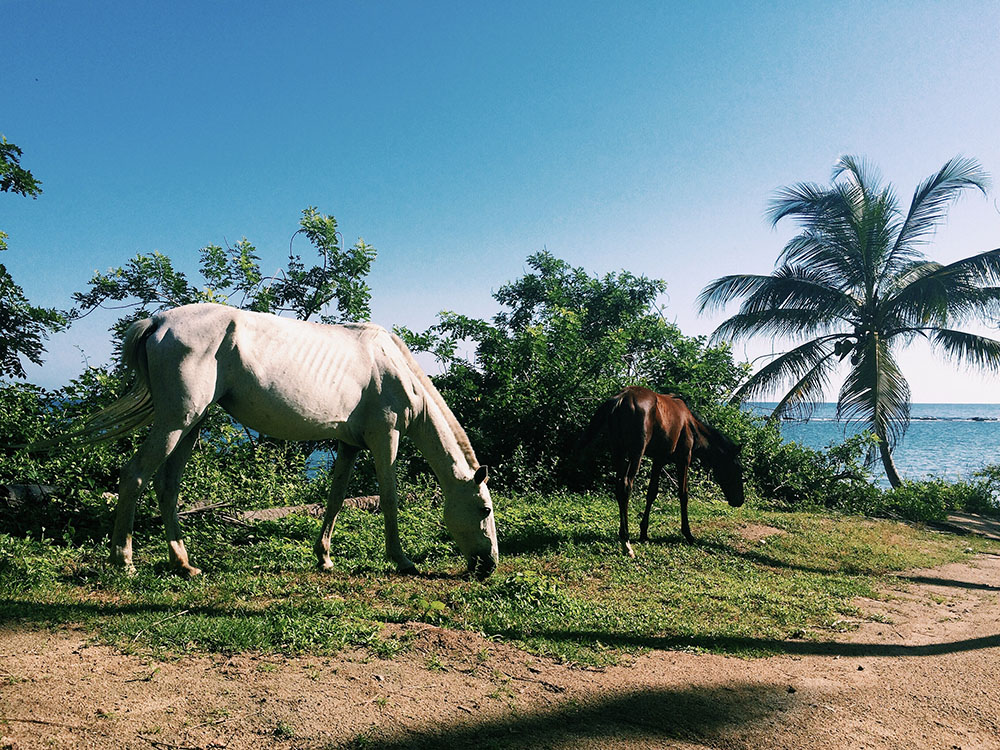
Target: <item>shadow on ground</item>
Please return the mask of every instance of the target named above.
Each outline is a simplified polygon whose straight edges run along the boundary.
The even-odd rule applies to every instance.
[[[920,584],[945,587],[958,588],[972,590],[995,591],[1000,591],[1000,586],[983,583],[979,583],[950,579],[945,579],[936,577],[905,575],[895,576],[900,580]]]
[[[715,688],[695,687],[678,690],[644,690],[623,692],[592,701],[564,703],[553,709],[479,720],[473,717],[461,724],[394,733],[376,729],[340,746],[344,748],[378,747],[384,750],[411,750],[422,748],[474,747],[483,750],[488,748],[569,747],[585,743],[591,746],[602,741],[627,742],[638,745],[661,746],[666,742],[684,740],[703,742],[707,737],[722,739],[744,725],[761,723],[767,716],[792,708],[795,699],[784,686],[734,683]]]
[[[702,650],[724,653],[781,654],[797,656],[813,655],[826,656],[872,657],[877,656],[900,657],[928,656],[994,648],[1000,648],[1000,634],[956,641],[916,645],[799,640],[786,640],[732,636],[652,636],[589,631],[550,631],[534,630],[531,634],[551,641],[588,644],[598,642],[606,645],[661,650]],[[508,630],[495,634],[512,639],[524,638],[524,633]]]

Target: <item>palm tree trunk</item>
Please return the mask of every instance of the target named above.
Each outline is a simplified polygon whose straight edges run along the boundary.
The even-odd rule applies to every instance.
[[[896,468],[886,440],[882,437],[879,441],[879,447],[884,468],[891,487],[896,488],[903,482]]]

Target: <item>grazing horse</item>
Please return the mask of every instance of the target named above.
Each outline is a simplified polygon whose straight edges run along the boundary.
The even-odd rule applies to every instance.
[[[647,542],[650,509],[658,491],[660,475],[665,464],[672,461],[677,469],[677,483],[681,514],[681,530],[689,544],[694,541],[688,522],[688,473],[692,460],[696,458],[709,469],[731,506],[738,507],[744,503],[742,469],[739,459],[739,447],[717,430],[698,419],[680,397],[655,393],[649,389],[632,386],[602,403],[578,442],[581,449],[591,444],[604,429],[608,431],[613,465],[616,473],[615,492],[620,512],[619,537],[625,554],[634,558],[628,530],[628,510],[629,496],[643,455],[648,452],[653,462],[650,483],[640,526],[640,541]]]
[[[373,454],[385,527],[386,554],[403,574],[417,571],[401,548],[398,531],[395,465],[400,438],[407,435],[423,454],[443,487],[445,523],[468,564],[468,572],[484,579],[495,569],[499,555],[486,467],[479,465],[466,434],[443,399],[399,337],[374,324],[323,325],[207,303],[182,306],[132,324],[123,341],[123,362],[137,375],[129,391],[119,400],[91,418],[77,431],[32,447],[40,450],[70,439],[97,443],[151,423],[151,430],[140,448],[121,470],[116,518],[111,540],[113,562],[132,570],[132,531],[136,502],[152,478],[164,523],[170,563],[187,578],[201,572],[190,565],[178,522],[177,501],[182,469],[189,458],[208,408],[215,402],[246,427],[281,440],[339,440],[330,493],[320,533],[314,548],[320,569],[331,570],[330,539],[360,449],[367,448]]]

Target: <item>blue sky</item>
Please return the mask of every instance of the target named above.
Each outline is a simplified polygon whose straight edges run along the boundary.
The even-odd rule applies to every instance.
[[[0,227],[11,236],[2,260],[33,301],[65,308],[94,272],[119,265],[137,253],[159,250],[193,273],[199,247],[250,238],[272,271],[281,266],[302,209],[311,204],[336,217],[348,243],[361,236],[380,252],[370,277],[375,321],[423,329],[442,308],[484,317],[497,311],[491,291],[524,273],[524,258],[541,248],[595,273],[624,269],[667,280],[666,313],[690,335],[710,333],[724,316],[698,317],[693,301],[707,281],[730,272],[768,272],[793,226],[768,227],[762,213],[774,188],[802,180],[824,181],[841,153],[864,154],[907,199],[919,181],[957,153],[975,157],[1000,183],[1000,4],[970,2],[690,3],[522,2],[170,2],[0,2],[5,29],[0,47],[0,133],[24,149],[23,164],[44,182],[38,200],[0,195]],[[916,401],[1000,401],[1000,381],[960,372],[917,345],[901,359]],[[995,191],[987,198],[969,195],[955,207],[927,254],[944,262],[1000,246],[1000,216]],[[106,317],[93,316],[52,339],[45,368],[30,368],[30,380],[52,387],[110,356]],[[769,341],[736,349],[750,358],[772,348]]]

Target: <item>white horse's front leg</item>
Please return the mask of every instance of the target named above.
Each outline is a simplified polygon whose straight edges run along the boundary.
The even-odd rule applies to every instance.
[[[417,572],[416,566],[403,552],[399,538],[398,521],[398,504],[395,465],[400,435],[395,429],[389,431],[384,445],[371,447],[380,491],[380,504],[384,519],[385,527],[386,554],[395,564],[401,574],[413,574]]]
[[[337,449],[337,454],[333,472],[331,489],[320,533],[314,547],[319,569],[323,571],[330,571],[334,568],[330,555],[330,541],[335,522],[343,503],[358,453],[361,449],[339,442]]]

